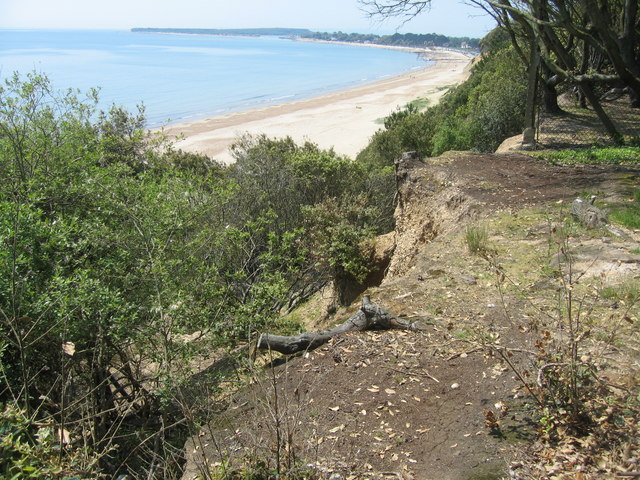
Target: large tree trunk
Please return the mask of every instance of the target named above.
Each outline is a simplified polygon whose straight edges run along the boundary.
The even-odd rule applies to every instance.
[[[305,332],[295,336],[283,336],[267,334],[263,334],[258,338],[257,349],[270,350],[285,354],[292,354],[308,350],[312,350],[326,343],[333,337],[346,332],[353,331],[397,329],[420,330],[419,326],[415,323],[400,319],[372,303],[369,296],[364,296],[359,310],[342,324],[329,330],[314,332]]]
[[[623,144],[623,138],[614,123],[602,107],[598,98],[595,94],[590,84],[585,82],[579,85],[581,90],[591,105],[608,134],[615,144]]]
[[[535,130],[536,116],[535,114],[537,101],[536,103],[538,88],[538,75],[540,64],[540,53],[538,47],[538,45],[532,42],[530,46],[530,57],[528,69],[528,84],[524,124],[525,129]]]
[[[561,81],[557,75],[553,75],[546,64],[547,63],[541,62],[542,75],[542,79],[541,83],[543,95],[543,108],[545,113],[555,115],[563,114],[564,112],[558,104],[558,99],[557,86]]]
[[[640,95],[640,70],[635,53],[637,40],[635,30],[638,11],[637,0],[625,0],[623,15],[623,28],[622,35],[617,35],[615,27],[610,21],[606,2],[600,3],[596,0],[580,0],[590,19],[596,34],[600,39],[616,72],[631,90],[632,106],[636,107],[640,106],[638,99]]]

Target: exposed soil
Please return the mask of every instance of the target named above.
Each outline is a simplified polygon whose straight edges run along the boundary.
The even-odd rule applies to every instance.
[[[373,301],[393,314],[421,321],[425,328],[421,332],[388,331],[345,334],[319,349],[257,374],[252,388],[236,396],[227,409],[187,445],[189,457],[184,479],[198,478],[204,465],[220,465],[223,459],[266,461],[280,455],[282,461],[298,458],[302,465],[311,465],[331,478],[498,479],[508,474],[509,463],[536,437],[530,399],[507,362],[496,353],[501,348],[509,348],[508,362],[526,375],[537,349],[544,312],[553,312],[556,286],[548,270],[557,267],[556,230],[566,222],[573,198],[582,193],[595,193],[604,204],[622,201],[640,184],[640,166],[551,166],[522,154],[488,155],[452,152],[435,160],[410,162],[400,182],[395,252],[383,284],[367,291]],[[623,229],[623,238],[577,228],[567,236],[577,256],[582,254],[581,279],[585,292],[640,275],[640,233]],[[608,337],[593,334],[585,348],[608,359],[607,371],[618,383],[632,386],[637,382],[638,310],[625,311],[626,321],[618,320],[619,306],[595,294],[589,299],[594,331],[600,329],[621,335],[625,340],[612,349]],[[469,252],[465,239],[466,227],[471,224],[486,227],[491,261]],[[331,322],[340,324],[358,305],[336,313]],[[497,279],[496,265],[510,280]],[[316,317],[325,316],[319,301]]]

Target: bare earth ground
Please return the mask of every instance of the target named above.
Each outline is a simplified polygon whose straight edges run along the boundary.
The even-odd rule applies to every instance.
[[[547,331],[560,332],[545,316],[557,310],[557,278],[547,273],[559,257],[555,233],[569,216],[570,203],[578,194],[595,193],[604,205],[625,201],[633,188],[640,188],[640,166],[550,166],[522,154],[488,155],[452,152],[442,157],[414,163],[408,171],[401,206],[397,211],[396,250],[384,283],[367,291],[373,301],[396,315],[420,321],[424,327],[420,332],[390,331],[346,334],[317,350],[291,360],[272,371],[256,372],[253,386],[232,399],[227,408],[187,444],[188,461],[184,479],[201,477],[204,469],[219,469],[222,461],[282,459],[313,466],[332,480],[363,478],[436,479],[468,480],[506,478],[511,465],[511,478],[617,478],[607,460],[575,460],[575,446],[565,446],[562,455],[537,447],[541,459],[538,471],[520,467],[519,460],[536,436],[530,399],[508,364],[486,345],[510,349],[509,362],[526,375]],[[574,227],[569,236],[575,272],[584,273],[575,292],[584,292],[585,318],[592,332],[582,345],[585,354],[596,358],[608,379],[622,388],[638,389],[640,348],[639,312],[597,294],[604,286],[615,286],[640,276],[640,232],[624,230],[624,238]],[[464,231],[469,224],[486,226],[494,264],[468,251]],[[636,469],[639,450],[637,437],[628,441],[628,470]],[[320,300],[306,309],[309,323],[326,316]],[[357,304],[331,317],[330,322],[340,323],[356,309]],[[489,411],[499,419],[500,428],[488,429],[485,422]],[[497,280],[496,264],[509,280]]]
[[[165,127],[164,132],[171,136],[184,135],[184,139],[178,141],[175,146],[186,151],[205,154],[227,164],[234,160],[227,149],[238,137],[246,133],[265,134],[270,137],[290,136],[297,142],[311,141],[326,149],[334,148],[337,153],[353,157],[366,146],[370,138],[381,126],[377,121],[393,112],[396,108],[420,97],[425,98],[432,103],[436,103],[449,87],[466,79],[471,59],[461,53],[439,49],[428,49],[423,54],[436,63],[423,69],[370,84],[317,97],[191,122]]]

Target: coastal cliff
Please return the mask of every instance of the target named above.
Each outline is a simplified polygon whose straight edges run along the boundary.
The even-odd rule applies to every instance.
[[[557,331],[540,312],[553,310],[557,300],[557,279],[565,275],[556,247],[560,228],[570,217],[568,206],[580,190],[600,191],[604,202],[613,202],[627,194],[629,178],[638,178],[638,166],[586,167],[551,166],[521,154],[495,155],[450,152],[442,157],[424,160],[408,154],[397,163],[398,193],[396,215],[395,248],[383,283],[364,292],[374,301],[400,318],[425,324],[421,331],[349,332],[321,347],[267,371],[256,367],[252,386],[231,397],[222,412],[185,445],[188,457],[184,480],[201,477],[203,469],[236,468],[234,462],[241,459],[256,468],[270,466],[275,455],[284,464],[328,478],[406,478],[437,479],[501,478],[508,474],[542,475],[556,459],[554,451],[528,450],[536,436],[534,400],[518,376],[540,358],[540,345],[555,348],[545,332]],[[575,260],[571,267],[580,274],[586,293],[604,279],[617,285],[640,274],[640,254],[627,254],[620,264],[620,251],[632,251],[640,240],[640,232],[626,231],[624,237],[614,238],[575,227],[569,240]],[[606,332],[618,310],[611,310],[611,301],[589,292],[591,337],[582,339],[585,352],[602,346],[596,331]],[[628,341],[639,334],[629,323],[618,323],[617,339],[624,344],[606,368],[606,375],[623,385],[634,359]],[[471,251],[468,235],[472,228],[483,228],[487,234],[480,249]],[[339,323],[358,307],[354,306],[336,312],[327,323]],[[603,466],[614,461],[600,451]],[[257,365],[274,359],[269,355],[258,358]],[[635,323],[638,311],[624,313]],[[549,277],[549,267],[561,273]]]

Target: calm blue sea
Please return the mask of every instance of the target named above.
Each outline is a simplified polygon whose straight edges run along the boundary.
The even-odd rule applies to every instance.
[[[0,78],[4,79],[15,71],[26,73],[36,71],[47,74],[57,89],[78,88],[84,91],[99,86],[102,109],[114,103],[132,109],[141,102],[145,105],[149,126],[186,121],[318,95],[370,82],[425,66],[425,61],[413,53],[374,48],[294,41],[275,37],[231,37],[134,33],[127,31],[76,31],[0,30]]]

